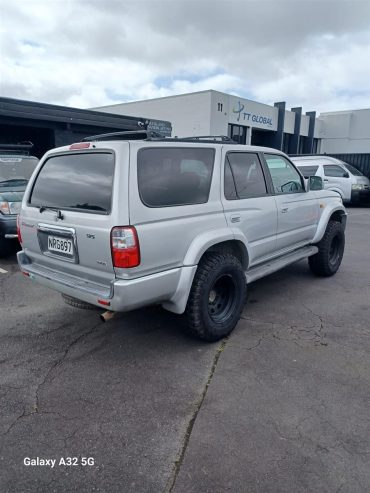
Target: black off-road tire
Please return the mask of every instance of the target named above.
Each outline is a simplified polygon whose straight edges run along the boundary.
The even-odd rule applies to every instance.
[[[94,305],[77,299],[68,295],[64,294],[62,294],[62,298],[64,299],[65,303],[76,308],[88,310],[96,310],[100,309],[98,307]]]
[[[185,311],[187,331],[192,335],[206,341],[216,341],[225,337],[233,330],[240,318],[246,299],[246,280],[244,271],[238,259],[229,254],[209,253],[201,259],[196,272]]]
[[[345,236],[343,227],[341,223],[337,221],[330,221],[322,239],[317,245],[319,249],[318,253],[310,257],[309,258],[309,266],[311,270],[316,276],[327,277],[334,275],[338,270],[341,264],[345,245]]]

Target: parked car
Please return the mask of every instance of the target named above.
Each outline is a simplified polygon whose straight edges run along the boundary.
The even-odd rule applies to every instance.
[[[320,176],[323,180],[325,189],[335,191],[341,195],[343,202],[350,203],[358,203],[370,200],[370,180],[365,176],[355,167],[336,158],[324,155],[323,156],[313,155],[311,156],[303,156],[291,157],[291,159],[306,178],[310,176]]]
[[[6,256],[11,252],[14,241],[17,237],[16,217],[19,212],[24,192],[29,179],[39,160],[35,157],[28,154],[33,144],[9,145],[0,144],[0,257]]]
[[[157,303],[177,314],[185,313],[186,326],[190,332],[207,341],[215,341],[228,335],[238,322],[245,302],[247,284],[307,257],[312,272],[320,276],[330,276],[336,273],[342,261],[345,239],[346,212],[338,193],[322,189],[321,177],[312,177],[307,182],[285,154],[274,149],[240,145],[226,138],[162,138],[143,131],[113,134],[92,137],[83,142],[49,151],[41,160],[27,187],[19,219],[19,235],[23,250],[17,254],[21,270],[34,281],[61,292],[68,303],[81,308],[101,307],[106,309],[105,318],[116,311],[126,311]]]

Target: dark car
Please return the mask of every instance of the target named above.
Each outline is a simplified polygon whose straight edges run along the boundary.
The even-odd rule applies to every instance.
[[[0,144],[0,257],[8,256],[14,246],[14,240],[17,239],[17,232],[16,219],[19,212],[24,192],[29,179],[38,162],[38,158],[29,155],[29,151],[33,144],[11,145],[6,145]]]

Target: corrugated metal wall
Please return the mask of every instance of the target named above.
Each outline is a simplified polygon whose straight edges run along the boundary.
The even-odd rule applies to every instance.
[[[337,158],[354,166],[360,170],[363,174],[370,178],[370,154],[327,154],[333,157]]]

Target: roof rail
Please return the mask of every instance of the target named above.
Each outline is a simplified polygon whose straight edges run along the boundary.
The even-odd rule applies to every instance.
[[[29,155],[29,151],[34,147],[33,143],[29,141],[25,141],[15,144],[8,144],[0,143],[0,152],[8,154],[14,154]]]
[[[185,137],[181,137],[181,140],[199,141],[203,140],[212,141],[220,141],[224,143],[232,143],[236,144],[236,141],[232,140],[230,137],[223,135],[209,135],[205,136],[199,136]]]
[[[86,137],[82,139],[82,142],[91,141],[118,140],[142,140],[154,138],[162,139],[166,138],[163,135],[153,131],[145,130],[137,130],[133,131],[124,131],[109,133],[95,135]]]
[[[238,143],[230,138],[222,135],[216,136],[202,136],[180,137],[176,137],[148,138],[147,140],[157,141],[162,142],[162,141],[173,142],[204,143],[210,143],[212,144],[217,143],[232,144],[237,145]]]

